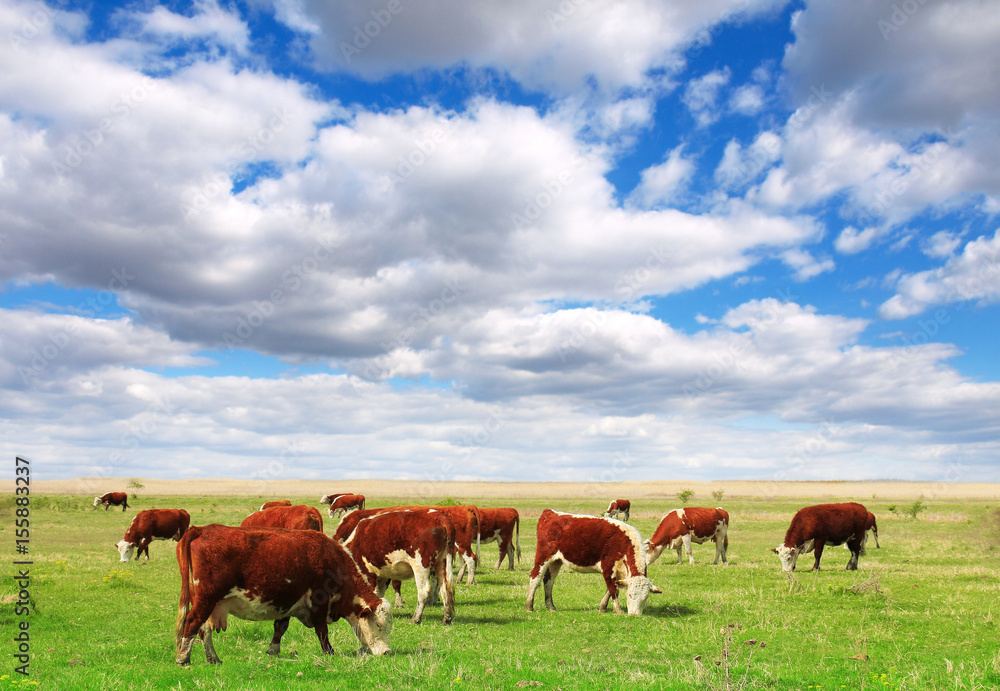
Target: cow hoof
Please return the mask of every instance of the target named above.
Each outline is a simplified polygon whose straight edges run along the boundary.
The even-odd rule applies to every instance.
[[[546,603],[546,608],[550,611],[557,611],[555,606],[551,603]]]
[[[275,656],[279,656],[280,654],[280,648],[274,647],[269,647],[267,651],[266,652],[267,655]]]

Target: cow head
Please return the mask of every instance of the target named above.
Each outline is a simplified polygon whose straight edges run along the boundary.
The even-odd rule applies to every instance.
[[[650,594],[662,594],[662,591],[658,588],[645,576],[635,576],[628,580],[627,596],[626,599],[627,610],[629,615],[641,615],[647,599]]]
[[[651,564],[659,558],[659,557],[666,548],[665,544],[657,546],[653,546],[651,539],[646,539],[643,543],[647,566]]]
[[[390,637],[392,624],[391,608],[388,599],[382,599],[380,604],[374,609],[366,606],[357,614],[350,613],[347,617],[360,643],[375,655],[390,654]]]
[[[781,561],[782,571],[790,575],[795,569],[797,558],[800,552],[798,548],[792,547],[788,547],[783,544],[771,550],[778,555]]]
[[[93,504],[95,507],[99,505],[102,501],[101,497],[97,496],[95,496]]]
[[[120,562],[126,562],[130,561],[134,553],[135,545],[123,539],[115,544],[120,554]]]

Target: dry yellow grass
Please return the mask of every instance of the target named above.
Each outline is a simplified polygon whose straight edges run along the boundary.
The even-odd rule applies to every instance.
[[[601,498],[674,498],[678,492],[689,489],[695,492],[693,503],[702,505],[712,503],[712,492],[722,489],[725,498],[766,498],[863,499],[873,497],[884,500],[916,498],[986,500],[1000,498],[1000,483],[895,482],[891,481],[825,481],[803,482],[745,481],[661,481],[608,483],[502,482],[429,482],[398,480],[267,480],[199,479],[183,480],[141,479],[143,495],[244,496],[296,497],[337,492],[363,493],[366,497],[440,497],[492,499]],[[99,494],[111,491],[126,491],[130,478],[79,478],[70,480],[33,481],[32,492],[42,494]]]

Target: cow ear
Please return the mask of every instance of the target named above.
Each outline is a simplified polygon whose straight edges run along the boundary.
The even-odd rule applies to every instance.
[[[664,592],[656,586],[651,584],[651,588],[650,593],[653,594],[661,594]]]
[[[771,551],[776,554],[778,554],[778,552],[777,548],[772,548]]]

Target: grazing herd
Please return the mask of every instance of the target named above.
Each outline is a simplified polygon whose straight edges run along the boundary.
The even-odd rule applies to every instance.
[[[181,589],[176,629],[177,663],[188,665],[195,636],[202,640],[208,662],[219,663],[211,633],[226,630],[229,615],[253,621],[274,621],[274,634],[267,654],[278,655],[282,637],[293,616],[315,631],[323,653],[332,653],[327,626],[343,618],[349,622],[364,650],[378,655],[390,652],[391,614],[385,592],[392,583],[398,606],[403,604],[400,581],[414,579],[418,598],[411,622],[420,624],[425,608],[440,597],[445,625],[454,621],[456,584],[467,570],[467,584],[473,584],[481,545],[495,541],[500,549],[496,569],[520,559],[520,516],[515,508],[401,506],[365,510],[363,495],[334,494],[321,497],[331,519],[342,513],[331,540],[323,531],[323,519],[318,509],[284,500],[266,502],[236,527],[220,525],[191,526],[188,512],[178,509],[154,509],[138,512],[117,547],[122,561],[139,558],[153,540],[176,540]],[[684,552],[693,566],[692,545],[712,541],[716,549],[714,564],[727,563],[729,515],[724,509],[691,507],[672,510],[665,515],[650,539],[644,541],[638,529],[628,523],[631,502],[617,498],[599,517],[546,510],[538,517],[535,557],[529,578],[525,610],[533,611],[536,590],[542,585],[546,607],[554,611],[553,589],[561,568],[602,575],[606,589],[598,610],[605,612],[609,603],[621,614],[619,594],[624,589],[628,615],[641,615],[650,595],[663,593],[647,576],[647,569],[667,548],[677,552],[677,564],[682,564]],[[825,545],[845,545],[852,553],[846,569],[856,570],[870,530],[879,546],[876,517],[861,504],[851,502],[803,507],[794,515],[781,544],[773,550],[780,558],[782,571],[790,577],[800,555],[813,551],[817,571]],[[94,500],[95,505],[128,507],[126,493],[109,493]]]

